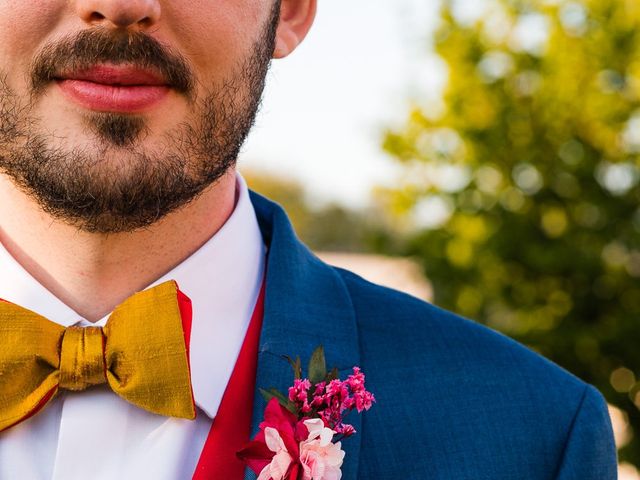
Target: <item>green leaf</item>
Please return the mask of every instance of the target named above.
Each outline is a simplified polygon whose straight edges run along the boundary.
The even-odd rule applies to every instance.
[[[276,398],[281,406],[289,411],[295,415],[299,415],[297,411],[294,404],[285,396],[279,391],[275,388],[271,388],[267,390],[260,388],[259,390],[266,402],[270,402],[274,398]]]
[[[314,384],[318,383],[323,381],[327,375],[326,363],[324,351],[323,346],[319,346],[313,353],[310,359],[308,369],[309,380]]]
[[[336,367],[331,370],[331,372],[327,375],[326,380],[328,382],[329,382],[338,378],[339,374],[338,368]]]
[[[295,361],[290,357],[285,355],[284,358],[288,361],[292,368],[294,373],[294,378],[298,380],[301,379],[302,375],[302,371],[301,360],[299,356],[297,356]]]

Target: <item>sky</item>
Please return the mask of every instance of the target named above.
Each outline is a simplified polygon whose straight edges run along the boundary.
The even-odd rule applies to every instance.
[[[373,186],[391,184],[397,173],[397,168],[391,159],[382,152],[381,145],[385,128],[401,125],[408,112],[412,98],[434,95],[441,87],[446,75],[441,64],[430,52],[429,37],[437,18],[437,2],[425,0],[319,0],[319,10],[313,29],[298,50],[287,59],[274,61],[268,79],[262,106],[254,127],[240,157],[240,168],[261,171],[299,181],[308,192],[310,199],[319,203],[337,202],[356,208],[366,206]]]

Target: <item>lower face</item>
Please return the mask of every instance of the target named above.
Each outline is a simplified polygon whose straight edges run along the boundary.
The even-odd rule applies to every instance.
[[[0,170],[40,204],[47,213],[85,231],[103,233],[131,231],[148,226],[188,203],[227,172],[234,165],[240,148],[253,123],[263,90],[265,78],[273,51],[279,11],[274,7],[268,20],[246,54],[231,62],[225,73],[208,82],[191,60],[144,33],[122,35],[95,26],[45,43],[24,65],[25,88],[21,88],[9,65],[0,65]],[[92,69],[91,76],[112,75],[114,69],[126,79],[128,65],[143,65],[163,73],[163,77],[172,79],[171,86],[119,87],[101,85],[85,79],[67,79],[57,76],[62,66],[95,65],[97,61],[102,67]]]

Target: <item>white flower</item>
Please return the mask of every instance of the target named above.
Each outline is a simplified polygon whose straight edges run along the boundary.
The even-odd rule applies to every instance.
[[[284,443],[279,433],[275,428],[267,427],[265,430],[265,441],[269,449],[275,453],[275,455],[270,464],[265,467],[260,473],[257,480],[284,480],[286,474],[293,459],[288,452]]]
[[[330,429],[325,427],[322,419],[312,419],[304,422],[309,432],[308,439],[300,443],[300,461],[303,467],[303,480],[340,480],[341,476],[341,468],[345,453],[341,448],[341,442],[331,443],[335,432]]]

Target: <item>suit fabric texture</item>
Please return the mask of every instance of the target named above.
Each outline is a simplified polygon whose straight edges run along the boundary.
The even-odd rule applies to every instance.
[[[292,370],[283,355],[308,359],[316,346],[324,345],[329,368],[337,366],[343,379],[356,364],[364,370],[368,389],[375,394],[377,402],[370,411],[348,418],[359,433],[342,442],[346,454],[342,479],[533,480],[607,480],[616,479],[616,452],[605,402],[598,391],[546,359],[501,334],[405,294],[367,282],[354,274],[325,264],[312,254],[296,237],[284,211],[274,203],[252,192],[251,197],[268,251],[265,310],[259,348],[252,428],[252,437],[257,431],[266,405],[257,389],[275,387],[284,392],[292,383]],[[245,479],[256,479],[256,475],[247,469]]]

